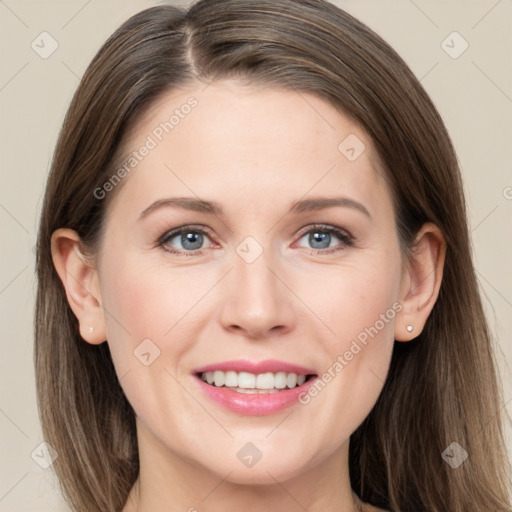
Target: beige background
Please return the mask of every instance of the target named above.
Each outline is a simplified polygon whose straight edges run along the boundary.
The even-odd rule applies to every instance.
[[[51,469],[42,469],[31,459],[31,454],[42,441],[35,400],[32,327],[35,289],[33,249],[44,187],[54,145],[66,108],[86,66],[103,41],[130,15],[157,2],[138,0],[92,0],[52,1],[0,0],[0,30],[2,61],[0,69],[1,149],[0,225],[1,233],[0,303],[1,311],[2,355],[0,361],[0,511],[64,511]],[[512,413],[512,336],[512,229],[512,122],[512,0],[439,1],[419,0],[370,1],[341,0],[336,3],[372,27],[402,55],[422,82],[441,112],[457,149],[464,176],[477,270],[492,330],[499,343],[504,397],[503,407]],[[452,31],[457,31],[470,46],[455,60],[440,45]],[[45,30],[58,42],[58,49],[45,60],[30,45]],[[462,48],[463,40],[451,37],[447,41],[454,53]],[[512,436],[508,427],[508,445],[512,453]]]

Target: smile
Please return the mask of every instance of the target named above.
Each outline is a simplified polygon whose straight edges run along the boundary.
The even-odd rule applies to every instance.
[[[286,389],[292,389],[302,385],[314,375],[308,375],[293,373],[280,372],[274,373],[270,372],[257,374],[246,372],[240,372],[216,370],[217,371],[203,372],[199,374],[201,380],[212,386],[230,389],[240,393],[255,394],[276,393]]]
[[[218,363],[195,369],[193,376],[205,396],[215,404],[225,409],[238,414],[256,416],[270,415],[297,404],[300,395],[307,392],[309,386],[313,384],[318,377],[314,369],[305,367],[284,361],[272,360],[257,362],[246,360],[235,360]]]

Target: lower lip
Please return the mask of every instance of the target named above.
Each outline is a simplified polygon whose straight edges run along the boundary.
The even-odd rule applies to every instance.
[[[294,388],[279,391],[279,392],[261,394],[257,393],[252,394],[242,393],[223,387],[217,387],[207,384],[197,376],[195,376],[200,386],[209,398],[218,404],[234,412],[245,415],[260,416],[272,414],[291,406],[297,402],[301,394],[307,392],[308,388],[313,384],[317,377],[311,378],[302,385]]]

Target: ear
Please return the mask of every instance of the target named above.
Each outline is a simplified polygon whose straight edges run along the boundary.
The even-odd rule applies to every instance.
[[[424,224],[417,234],[411,255],[404,263],[402,274],[400,294],[399,300],[403,307],[397,315],[395,326],[395,341],[409,341],[420,334],[437,299],[441,285],[446,251],[446,243],[442,231],[434,224],[429,222]],[[411,332],[407,331],[408,324],[414,328]]]
[[[100,344],[106,340],[106,331],[101,298],[98,276],[97,272],[93,265],[82,253],[80,246],[80,238],[74,230],[62,228],[57,230],[52,234],[51,241],[52,259],[57,272],[64,286],[68,302],[79,323],[81,337],[90,344]]]

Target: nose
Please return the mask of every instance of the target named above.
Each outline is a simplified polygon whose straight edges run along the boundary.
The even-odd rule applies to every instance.
[[[223,303],[220,318],[221,323],[224,329],[253,340],[266,338],[287,333],[294,329],[296,321],[296,300],[293,293],[287,285],[286,273],[273,261],[268,251],[264,251],[254,262],[249,263],[235,253],[233,260],[234,268],[223,281],[223,292],[225,299]]]

